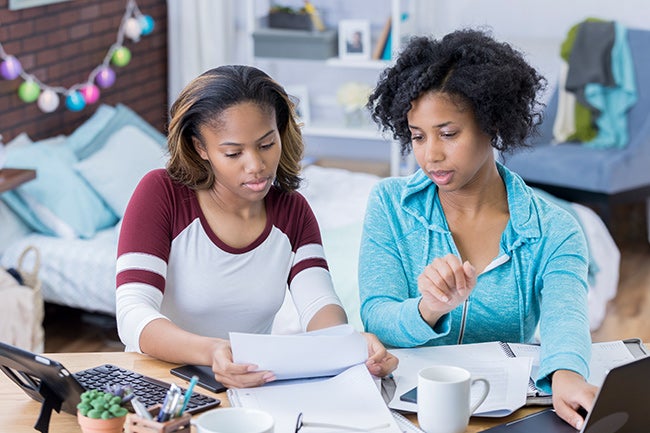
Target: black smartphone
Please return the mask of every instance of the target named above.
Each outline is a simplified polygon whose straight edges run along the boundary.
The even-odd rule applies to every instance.
[[[214,374],[209,366],[191,365],[190,364],[170,369],[170,373],[185,380],[190,381],[192,377],[196,375],[199,379],[197,385],[215,393],[218,393],[226,391],[226,387],[214,378]]]
[[[400,396],[400,400],[406,402],[417,403],[417,387],[415,387]]]

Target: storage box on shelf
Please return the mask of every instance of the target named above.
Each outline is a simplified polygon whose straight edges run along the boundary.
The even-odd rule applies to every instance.
[[[313,27],[310,15],[306,13],[299,13],[280,11],[275,11],[271,10],[267,17],[267,23],[269,28],[300,30],[312,31]]]
[[[258,28],[252,34],[254,42],[254,53],[255,57],[289,58],[315,60],[325,60],[338,55],[337,32],[334,30],[326,30],[322,32],[265,28]]]

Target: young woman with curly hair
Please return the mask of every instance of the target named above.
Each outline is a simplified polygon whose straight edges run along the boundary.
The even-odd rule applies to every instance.
[[[369,199],[360,251],[359,277],[362,319],[367,331],[375,333],[385,344],[396,347],[457,344],[490,341],[533,342],[539,324],[541,344],[541,364],[535,384],[552,395],[557,414],[577,428],[582,424],[579,408],[590,409],[597,389],[586,382],[591,344],[587,314],[587,244],[580,226],[569,213],[535,194],[520,177],[496,161],[494,149],[506,152],[524,145],[541,121],[539,95],[546,82],[511,45],[494,40],[487,32],[468,29],[450,33],[441,39],[414,37],[402,51],[394,64],[383,72],[368,104],[374,120],[401,143],[403,153],[413,152],[420,169],[411,176],[385,179],[376,186]]]
[[[347,318],[332,285],[316,219],[304,197],[296,191],[300,184],[300,164],[304,146],[292,103],[284,89],[261,70],[248,66],[222,66],[203,73],[185,87],[172,107],[168,138],[170,158],[166,168],[151,171],[139,183],[126,209],[118,243],[116,303],[118,330],[127,350],[139,351],[169,362],[211,366],[217,380],[229,387],[257,386],[276,379],[272,371],[261,371],[254,365],[233,363],[228,332],[270,333],[275,316],[283,302],[288,287],[305,329],[312,330],[347,323]],[[396,368],[397,361],[373,335],[365,333],[369,351],[367,366],[371,373],[382,377]]]

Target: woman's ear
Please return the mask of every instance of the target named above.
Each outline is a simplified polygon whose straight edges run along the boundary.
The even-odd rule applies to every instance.
[[[192,142],[194,147],[196,151],[202,159],[207,160],[208,160],[208,156],[205,147],[201,141],[196,137],[192,137]]]

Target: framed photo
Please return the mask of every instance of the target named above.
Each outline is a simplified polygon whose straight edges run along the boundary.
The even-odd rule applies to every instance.
[[[367,20],[341,20],[338,27],[339,57],[342,59],[370,59],[371,48],[370,27],[370,22]]]
[[[62,2],[67,0],[9,0],[9,10],[16,10],[33,7],[45,5]]]
[[[309,98],[307,85],[290,85],[284,87],[287,93],[296,104],[296,114],[298,115],[299,119],[305,126],[309,125],[310,121]]]

